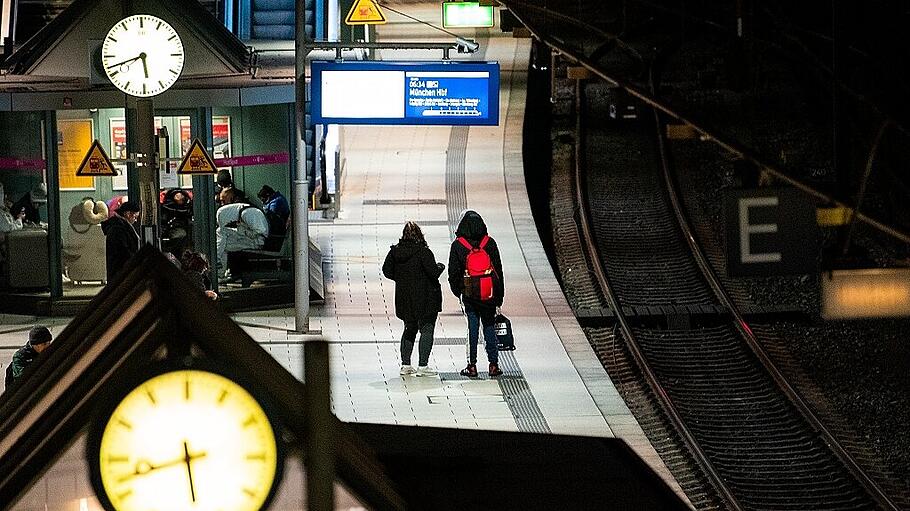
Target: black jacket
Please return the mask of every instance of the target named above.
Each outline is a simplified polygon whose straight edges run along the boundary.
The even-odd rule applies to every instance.
[[[204,292],[207,291],[213,290],[212,281],[207,272],[191,271],[185,270],[184,274],[193,285]]]
[[[445,268],[442,264],[438,265],[432,252],[427,246],[412,240],[400,240],[399,244],[391,246],[382,268],[383,273],[386,277],[395,281],[395,300],[396,316],[406,322],[417,321],[435,316],[442,308],[442,296],[439,278]]]
[[[19,348],[14,354],[11,362],[6,371],[5,378],[5,386],[8,390],[12,386],[14,382],[20,378],[27,367],[32,364],[39,354],[28,342],[23,347]]]
[[[498,278],[494,279],[494,297],[491,301],[483,302],[464,297],[463,298],[465,263],[469,250],[460,243],[457,239],[452,242],[449,257],[448,279],[452,293],[457,297],[462,297],[463,302],[474,307],[497,307],[502,305],[504,296],[504,282],[502,264],[499,249],[494,239],[490,238],[485,248]],[[455,232],[456,237],[464,237],[472,246],[477,247],[484,236],[488,236],[486,225],[478,213],[468,210],[463,216]]]
[[[106,237],[106,270],[109,283],[122,269],[130,258],[139,251],[140,240],[136,230],[127,220],[118,214],[115,214],[101,223],[102,230]]]

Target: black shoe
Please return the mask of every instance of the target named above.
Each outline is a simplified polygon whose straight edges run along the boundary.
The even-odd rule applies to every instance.
[[[475,364],[468,364],[465,369],[461,370],[460,373],[463,376],[471,377],[472,378],[476,378],[478,375],[477,369]]]
[[[502,370],[498,367],[498,364],[492,363],[490,364],[489,365],[489,369],[488,374],[492,377],[499,376],[503,374]]]

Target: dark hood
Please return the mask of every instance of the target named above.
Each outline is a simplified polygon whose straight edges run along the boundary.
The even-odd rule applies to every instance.
[[[469,240],[479,240],[488,234],[486,226],[481,216],[473,210],[468,210],[463,213],[455,233],[456,237],[463,237]]]
[[[132,228],[128,221],[116,213],[106,220],[102,221],[100,225],[104,234],[107,235],[111,229],[118,225]]]
[[[400,239],[398,244],[392,247],[392,255],[396,263],[402,263],[407,261],[419,252],[424,247],[425,246],[413,240]]]

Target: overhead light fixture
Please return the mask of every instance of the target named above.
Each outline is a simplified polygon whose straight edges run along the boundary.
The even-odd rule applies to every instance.
[[[494,7],[491,5],[483,5],[479,2],[445,2],[442,4],[443,8],[443,27],[448,28],[486,28],[494,26]]]

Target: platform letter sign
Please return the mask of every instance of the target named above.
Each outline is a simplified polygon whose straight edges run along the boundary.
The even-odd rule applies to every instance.
[[[781,261],[781,252],[754,253],[751,242],[752,234],[773,234],[778,232],[778,226],[777,222],[769,223],[750,223],[750,209],[757,208],[778,208],[778,197],[742,197],[738,199],[740,256],[741,262],[746,264],[761,263],[775,263]]]
[[[729,193],[726,202],[726,237],[728,274],[735,277],[750,276],[763,276],[814,273],[818,252],[817,248],[814,205],[804,196],[794,189],[760,189],[756,190],[734,190]]]

